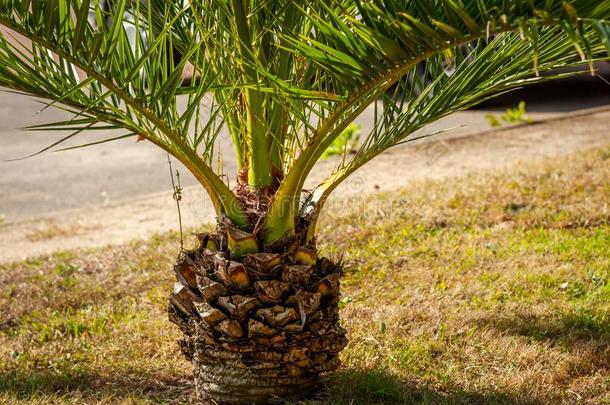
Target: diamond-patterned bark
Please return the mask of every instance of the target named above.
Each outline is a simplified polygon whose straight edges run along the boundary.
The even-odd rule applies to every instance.
[[[194,364],[197,390],[201,396],[223,403],[265,403],[271,398],[303,393],[315,387],[320,373],[335,370],[339,365],[338,354],[346,345],[345,330],[338,324],[338,309],[340,266],[325,258],[317,258],[315,250],[310,247],[300,247],[284,254],[272,253],[252,253],[239,258],[232,257],[229,252],[210,250],[203,246],[195,250],[181,253],[175,268],[177,283],[169,301],[170,320],[179,326],[184,335],[180,345],[184,353]],[[207,235],[203,240],[220,239],[215,235]],[[219,241],[214,246],[223,246]]]

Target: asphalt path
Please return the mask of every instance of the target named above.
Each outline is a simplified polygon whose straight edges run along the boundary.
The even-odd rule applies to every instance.
[[[39,151],[66,134],[57,132],[33,132],[18,130],[28,125],[59,120],[67,117],[62,112],[50,109],[40,112],[42,104],[30,98],[0,91],[0,215],[5,223],[16,222],[76,208],[91,207],[129,201],[150,194],[171,191],[166,154],[147,142],[134,142],[133,138],[60,153],[47,152],[24,160],[10,161],[5,160],[20,158]],[[490,112],[499,112],[524,100],[528,103],[528,112],[536,119],[559,117],[567,112],[610,104],[610,85],[599,78],[582,76],[567,81],[547,83],[516,92],[473,110],[451,115],[424,130],[428,132],[462,126],[442,136],[456,137],[486,130],[490,128],[485,116]],[[225,173],[230,174],[236,172],[228,135],[224,132],[219,139],[224,151]],[[367,109],[357,121],[365,130],[371,126],[373,112]],[[77,140],[64,144],[69,146],[98,139],[100,133],[80,135]],[[182,182],[184,186],[196,184],[196,180],[182,168]],[[605,76],[610,77],[607,70]]]

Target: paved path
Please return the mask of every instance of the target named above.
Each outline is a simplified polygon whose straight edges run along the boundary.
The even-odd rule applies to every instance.
[[[571,153],[576,150],[606,145],[610,145],[610,109],[602,108],[584,115],[573,114],[532,126],[523,126],[484,133],[450,137],[432,143],[412,144],[390,150],[357,172],[352,179],[336,190],[333,201],[340,204],[341,199],[362,193],[396,189],[414,180],[463,175],[484,170],[493,170],[522,162]],[[154,233],[177,228],[176,212],[170,191],[165,191],[134,198],[124,202],[111,202],[58,212],[34,219],[7,222],[0,226],[0,262],[13,261],[29,256],[52,253],[56,250],[98,246],[125,242],[134,238],[146,237]],[[185,226],[196,226],[214,219],[208,200],[197,186],[190,186],[184,190],[183,216]],[[313,172],[312,183],[322,177],[325,171],[331,170],[333,161],[327,160]]]
[[[120,141],[62,153],[46,153],[26,160],[5,162],[40,150],[65,134],[44,132],[26,132],[15,129],[29,125],[63,119],[62,113],[54,110],[40,112],[41,104],[22,96],[0,92],[0,230],[0,261],[18,259],[22,257],[81,246],[97,246],[104,243],[116,243],[177,227],[165,153],[146,142]],[[593,107],[610,106],[610,86],[598,78],[584,76],[568,81],[542,84],[511,94],[478,109],[450,115],[424,130],[429,132],[466,125],[439,137],[443,141],[424,145],[412,145],[388,151],[362,170],[334,194],[339,197],[398,187],[413,179],[439,177],[507,164],[519,158],[525,159],[567,153],[574,149],[603,144],[608,136],[607,126],[597,118],[604,113],[592,115],[592,122],[578,118],[579,126],[573,128],[573,119],[567,119],[557,128],[550,124],[497,132],[478,137],[472,136],[490,130],[485,115],[491,111],[497,113],[526,99],[530,115],[537,120],[561,119],[569,113]],[[185,224],[196,225],[211,220],[210,205],[191,175],[183,170]],[[331,159],[320,163],[308,184],[315,185],[336,163]],[[235,167],[227,134],[222,134],[221,141],[225,148],[226,173],[234,173]],[[358,120],[365,131],[371,126],[372,113],[369,109]],[[83,135],[77,143],[93,140],[98,134]],[[604,69],[605,76],[610,78],[610,65]]]
[[[6,223],[13,223],[75,208],[89,208],[131,201],[153,193],[170,193],[168,170],[165,153],[146,142],[136,143],[131,139],[60,153],[47,153],[25,160],[13,162],[3,162],[3,160],[21,157],[35,152],[48,145],[66,133],[26,132],[16,129],[28,125],[62,119],[62,113],[51,109],[36,115],[42,105],[26,97],[0,92],[0,213]],[[426,131],[451,128],[464,124],[465,126],[444,136],[461,136],[489,129],[489,125],[485,117],[489,110],[500,111],[524,99],[528,102],[528,110],[535,119],[561,117],[566,112],[603,105],[610,105],[610,87],[601,80],[587,76],[578,79],[530,87],[527,92],[513,94],[483,108],[452,115],[427,128]],[[221,135],[227,168],[226,173],[231,174],[235,168],[227,135]],[[372,113],[369,109],[358,120],[365,130],[371,126]],[[95,139],[98,133],[84,135],[69,145]],[[184,185],[195,185],[196,181],[182,169]]]

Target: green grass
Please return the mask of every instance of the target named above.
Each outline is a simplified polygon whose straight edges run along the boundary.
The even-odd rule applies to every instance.
[[[463,179],[417,183],[401,191],[353,202],[351,208],[328,213],[321,223],[320,246],[327,255],[343,258],[347,272],[343,284],[342,317],[351,341],[342,355],[343,367],[325,380],[326,387],[315,403],[344,404],[403,404],[610,403],[610,164],[610,149],[606,148],[534,165],[515,167],[497,174],[483,174]],[[187,403],[191,392],[189,364],[183,360],[176,345],[177,329],[166,320],[165,300],[172,283],[171,265],[178,248],[178,235],[174,232],[121,246],[85,251],[65,252],[0,267],[0,403]]]

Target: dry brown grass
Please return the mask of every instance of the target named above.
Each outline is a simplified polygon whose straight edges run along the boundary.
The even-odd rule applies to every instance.
[[[29,241],[40,241],[53,239],[63,237],[71,237],[81,235],[94,230],[99,229],[99,226],[90,225],[74,224],[67,226],[62,226],[50,221],[49,223],[44,223],[37,229],[27,234],[26,237]]]
[[[344,368],[326,380],[328,388],[315,400],[321,403],[419,403],[468,404],[473,403],[610,404],[610,149],[606,148],[532,166],[519,166],[502,173],[441,182],[418,183],[398,193],[387,194],[366,200],[366,212],[359,203],[323,220],[321,244],[327,255],[343,256],[348,272],[343,285],[342,317],[351,339],[343,355]],[[178,332],[166,321],[165,299],[172,282],[170,266],[178,245],[175,232],[132,244],[93,251],[64,252],[48,257],[0,267],[0,403],[181,403],[189,401],[189,365],[182,359],[174,342]]]

